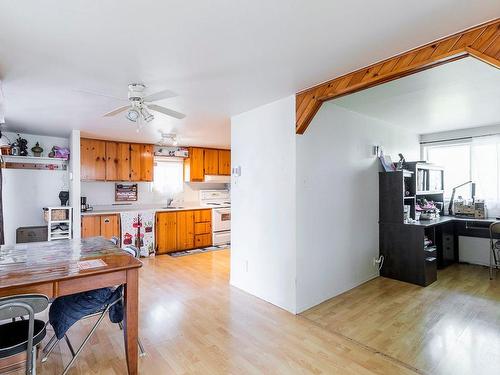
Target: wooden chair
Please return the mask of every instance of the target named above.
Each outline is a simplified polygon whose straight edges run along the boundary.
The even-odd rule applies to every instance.
[[[49,300],[46,296],[37,294],[27,294],[0,298],[0,321],[8,319],[13,321],[0,325],[0,358],[5,358],[26,352],[26,375],[36,375],[36,346],[43,340],[46,335],[46,322],[34,318],[35,314],[43,311],[47,308]],[[28,321],[23,317],[28,316]],[[16,318],[24,318],[17,321]]]

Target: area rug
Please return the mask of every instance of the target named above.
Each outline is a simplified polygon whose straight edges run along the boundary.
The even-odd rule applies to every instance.
[[[193,250],[178,251],[169,253],[167,254],[173,257],[179,257],[191,255],[196,254],[222,250],[227,249],[231,246],[229,245],[218,245],[216,246],[212,246],[204,248],[192,249]]]

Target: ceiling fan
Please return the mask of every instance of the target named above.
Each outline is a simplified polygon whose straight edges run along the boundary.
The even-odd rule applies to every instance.
[[[144,121],[147,123],[154,119],[154,114],[151,112],[158,112],[177,119],[182,119],[186,115],[173,110],[153,103],[153,102],[164,99],[171,98],[177,96],[176,94],[169,90],[164,90],[151,94],[145,95],[146,86],[141,83],[133,83],[128,85],[128,99],[120,98],[116,98],[116,99],[128,101],[128,105],[121,106],[111,111],[104,114],[103,117],[111,117],[126,111],[127,112],[125,117],[132,122],[139,122]],[[86,91],[88,93],[104,96],[109,96],[92,92]]]

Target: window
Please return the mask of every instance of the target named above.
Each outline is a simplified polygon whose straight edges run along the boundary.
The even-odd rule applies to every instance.
[[[152,187],[154,192],[164,198],[172,198],[183,191],[183,164],[182,160],[173,160],[157,158],[154,165],[154,177]]]
[[[480,199],[484,199],[487,205],[489,216],[497,216],[500,212],[500,136],[486,136],[484,137],[478,137],[464,143],[454,144],[446,144],[427,146],[423,149],[428,161],[444,167],[445,171],[445,176],[444,181],[445,187],[445,199],[449,199],[453,187],[465,182],[471,180],[476,184],[476,197]],[[461,196],[467,199],[471,199],[471,185],[457,189],[456,193],[456,197]]]
[[[446,145],[427,147],[427,161],[443,167],[445,171],[444,178],[445,199],[450,199],[453,187],[457,186],[471,179],[470,160],[470,144],[456,144],[454,145]],[[466,186],[456,190],[456,196],[460,195],[465,198],[470,198],[470,186]]]

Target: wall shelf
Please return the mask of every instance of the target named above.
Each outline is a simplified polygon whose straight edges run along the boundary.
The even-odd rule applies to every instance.
[[[68,162],[66,159],[52,158],[46,157],[24,156],[20,156],[2,155],[1,157],[2,161],[1,166],[2,168],[13,169],[20,169],[43,170],[67,170],[67,166]]]

